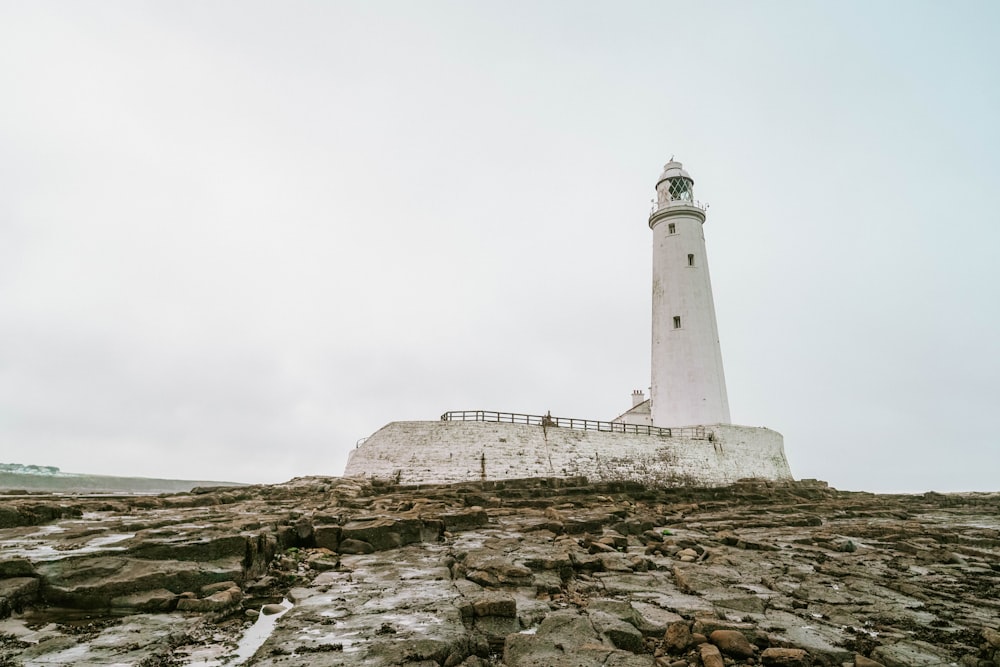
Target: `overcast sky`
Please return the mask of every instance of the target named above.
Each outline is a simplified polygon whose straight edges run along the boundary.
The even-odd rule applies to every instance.
[[[1000,4],[993,2],[411,2],[61,2],[0,0],[0,462],[54,465],[74,472],[264,482],[311,474],[340,475],[354,443],[392,420],[434,420],[447,410],[484,409],[609,420],[630,406],[630,391],[649,386],[651,234],[646,222],[656,178],[672,154],[691,172],[698,198],[711,203],[705,229],[733,420],[780,430],[793,473],[847,489],[889,491],[1000,489],[1000,212]]]

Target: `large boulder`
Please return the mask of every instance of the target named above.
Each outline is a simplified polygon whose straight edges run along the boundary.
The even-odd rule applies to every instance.
[[[718,648],[714,645],[705,643],[700,646],[700,656],[703,667],[726,667],[722,656]]]
[[[735,658],[743,659],[753,657],[754,653],[754,648],[743,634],[736,630],[730,630],[720,629],[712,632],[709,636],[711,643],[717,646],[723,654]]]
[[[3,560],[0,560],[0,579],[16,577],[32,577],[37,576],[34,568],[31,563],[26,559],[16,557]]]
[[[488,522],[488,516],[485,510],[479,506],[474,506],[467,509],[439,514],[438,517],[443,523],[444,529],[450,532],[464,531],[486,526]]]
[[[166,589],[156,589],[112,598],[111,603],[112,610],[130,612],[169,612],[175,608],[178,600],[178,595]]]
[[[24,605],[33,602],[37,599],[39,590],[39,579],[32,577],[14,577],[0,580],[0,618],[6,618],[13,611],[20,611]]]
[[[600,639],[589,619],[573,610],[560,610],[548,615],[533,634],[512,633],[507,636],[503,648],[503,663],[509,667],[568,667],[575,664],[584,667],[603,665],[609,652],[601,643]]]
[[[616,648],[636,653],[641,652],[644,648],[643,635],[635,626],[609,613],[598,611],[589,611],[589,617],[595,629],[601,636],[606,638]]]
[[[215,592],[203,598],[193,598],[183,597],[178,600],[176,607],[177,611],[205,612],[216,612],[228,610],[237,606],[242,599],[242,594],[239,588],[232,587],[226,590]]]
[[[484,617],[491,616],[516,618],[517,614],[517,609],[516,600],[511,596],[503,593],[495,592],[484,592],[476,597],[472,602],[473,613],[475,617]]]
[[[689,622],[684,620],[680,620],[672,623],[667,627],[664,637],[664,645],[667,651],[674,654],[679,654],[684,652],[692,643],[692,635]]]
[[[383,516],[360,519],[349,522],[342,527],[342,539],[352,539],[369,543],[377,551],[381,551],[396,548],[421,541],[422,530],[423,526],[421,519]]]
[[[245,557],[248,547],[248,537],[240,534],[218,534],[216,535],[200,536],[194,539],[188,536],[179,537],[167,540],[141,540],[137,543],[134,537],[132,541],[133,546],[128,549],[128,554],[135,558],[150,560],[179,560],[204,562],[230,558],[241,559]]]
[[[341,539],[341,526],[325,524],[313,526],[313,535],[316,547],[327,549],[331,551],[338,551]]]
[[[43,598],[52,604],[74,608],[92,609],[111,608],[113,599],[145,591],[164,589],[176,593],[199,589],[204,585],[222,581],[243,581],[242,560],[228,560],[212,562],[163,561],[138,559],[116,556],[97,556],[72,558],[40,563],[36,568],[45,581],[42,591]]]
[[[809,657],[806,651],[802,649],[792,648],[784,648],[772,647],[764,650],[761,655],[761,661],[765,667],[807,667],[810,663]]]

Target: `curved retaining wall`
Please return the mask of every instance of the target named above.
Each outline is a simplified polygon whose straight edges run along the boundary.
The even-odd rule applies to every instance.
[[[397,481],[402,484],[430,484],[537,477],[565,477],[584,476],[593,481],[634,481],[658,485],[722,486],[744,478],[787,480],[793,479],[784,453],[782,434],[764,428],[728,425],[706,426],[704,437],[640,435],[565,428],[489,422],[423,421],[389,423],[351,452],[344,475]]]

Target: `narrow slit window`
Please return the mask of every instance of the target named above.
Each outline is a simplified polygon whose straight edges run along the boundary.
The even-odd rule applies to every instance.
[[[675,234],[676,232],[676,228],[675,223],[668,223],[668,233],[671,234]]]
[[[694,256],[693,254],[689,254],[687,255],[688,261],[688,266],[692,267],[695,265],[694,260]]]
[[[675,329],[677,329],[681,328],[681,317],[679,316],[674,316],[673,319],[673,325]]]

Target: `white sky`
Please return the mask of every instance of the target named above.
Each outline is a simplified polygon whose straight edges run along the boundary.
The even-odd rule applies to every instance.
[[[75,472],[274,482],[305,474],[340,474],[355,442],[392,420],[436,419],[445,410],[485,409],[608,419],[629,407],[631,389],[648,387],[651,234],[646,223],[655,180],[671,154],[683,161],[710,207],[706,234],[733,420],[782,431],[794,475],[827,480],[838,488],[889,491],[998,490],[1000,467],[996,417],[1000,411],[1000,215],[993,197],[1000,181],[1000,4],[994,2],[386,2],[0,2],[0,462],[47,464]]]

